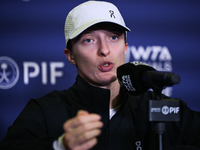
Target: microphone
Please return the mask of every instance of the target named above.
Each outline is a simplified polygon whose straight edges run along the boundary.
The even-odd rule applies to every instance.
[[[126,87],[125,88],[130,94],[135,95],[139,95],[151,88],[153,89],[159,87],[159,88],[163,88],[166,86],[171,86],[180,82],[180,77],[177,75],[171,72],[165,72],[157,71],[152,67],[147,64],[141,62],[135,61],[133,62],[127,63],[118,67],[117,70],[117,77],[119,82],[122,87]]]

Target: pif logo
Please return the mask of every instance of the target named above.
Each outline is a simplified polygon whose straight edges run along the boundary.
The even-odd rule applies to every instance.
[[[19,68],[16,62],[12,59],[8,57],[4,56],[0,57],[0,89],[7,89],[11,88],[18,82],[19,76]]]
[[[162,112],[164,115],[173,114],[171,113],[178,114],[179,113],[180,107],[173,107],[163,106],[162,108]]]

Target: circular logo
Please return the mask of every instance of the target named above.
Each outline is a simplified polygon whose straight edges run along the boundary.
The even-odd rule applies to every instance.
[[[162,112],[165,116],[166,115],[169,113],[169,107],[167,106],[163,106],[162,108]]]
[[[12,59],[8,57],[4,56],[0,57],[0,89],[9,89],[13,87],[17,82],[19,78],[19,69],[17,63]]]

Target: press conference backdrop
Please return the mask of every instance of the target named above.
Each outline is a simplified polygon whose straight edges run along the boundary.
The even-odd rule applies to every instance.
[[[64,24],[67,13],[74,7],[85,0],[1,0],[0,3],[0,142],[6,134],[8,128],[26,105],[29,99],[33,98],[37,98],[42,96],[53,90],[60,90],[69,88],[74,82],[77,74],[75,66],[72,66],[67,60],[63,51],[65,47],[64,32]],[[180,84],[165,89],[163,93],[174,98],[180,98],[186,102],[191,109],[200,111],[200,15],[200,0],[141,0],[109,0],[119,8],[125,20],[127,25],[132,31],[128,35],[129,48],[126,57],[126,63],[135,60],[145,62],[153,66],[158,70],[167,71],[172,71],[180,76],[181,80]],[[99,6],[90,12],[92,13]]]

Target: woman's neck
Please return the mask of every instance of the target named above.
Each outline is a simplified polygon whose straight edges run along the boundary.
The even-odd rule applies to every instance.
[[[110,109],[115,108],[120,105],[120,101],[119,97],[121,96],[119,96],[120,90],[120,86],[118,82],[118,81],[114,83],[110,86],[109,90],[110,88]]]

